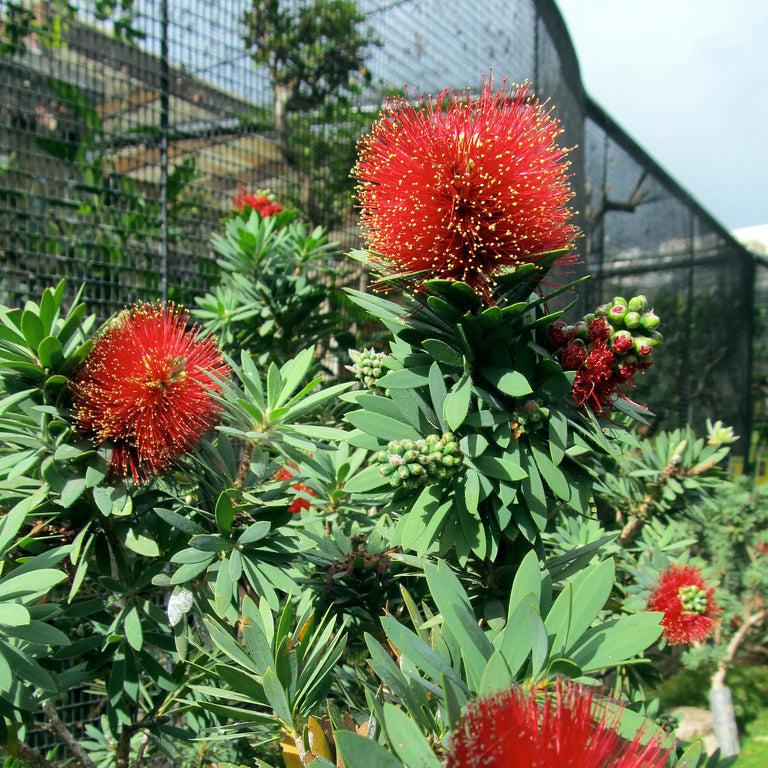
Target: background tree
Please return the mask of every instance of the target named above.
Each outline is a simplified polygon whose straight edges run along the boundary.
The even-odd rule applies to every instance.
[[[351,184],[348,175],[353,163],[356,139],[372,119],[353,104],[355,98],[372,80],[365,63],[371,50],[377,43],[372,31],[364,24],[366,18],[354,0],[313,0],[300,4],[279,0],[253,0],[253,6],[244,16],[246,46],[256,64],[265,68],[272,87],[275,138],[285,162],[300,176],[297,200],[312,221],[338,221],[341,212],[332,203],[341,194],[347,203]]]

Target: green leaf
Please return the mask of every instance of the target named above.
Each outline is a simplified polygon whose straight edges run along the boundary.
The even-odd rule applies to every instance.
[[[464,683],[451,666],[416,634],[390,616],[382,616],[381,623],[387,637],[404,657],[415,665],[436,682],[439,683],[443,676],[451,680],[463,689]]]
[[[510,687],[514,680],[511,672],[502,653],[497,650],[492,655],[483,673],[477,693],[481,696],[489,695]]]
[[[465,473],[464,494],[464,499],[466,507],[469,513],[476,516],[478,513],[478,507],[480,495],[480,479],[478,473],[471,469],[467,469]]]
[[[520,397],[531,394],[533,391],[527,379],[521,372],[502,368],[484,368],[482,371],[483,375],[503,393],[513,397]]]
[[[514,463],[510,460],[492,456],[485,454],[472,460],[472,462],[481,472],[490,477],[511,482],[522,480],[527,477],[526,471],[519,465]]]
[[[443,406],[443,417],[449,428],[454,431],[458,429],[464,422],[468,413],[472,391],[472,383],[468,374],[464,374],[452,388],[446,397]]]
[[[215,508],[215,516],[218,529],[225,534],[230,534],[234,517],[233,494],[238,494],[237,489],[226,489],[218,497]]]
[[[28,572],[16,574],[13,573],[0,581],[0,599],[5,600],[20,598],[47,592],[66,579],[66,574],[58,570],[46,568],[38,568]]]
[[[270,363],[267,373],[267,375],[268,408],[273,411],[276,407],[282,391],[283,383],[279,370],[274,363]]]
[[[443,618],[446,628],[460,645],[470,681],[475,690],[479,685],[483,670],[494,649],[484,632],[479,626],[470,606],[466,593],[458,580],[445,562],[439,560],[437,565],[426,564],[424,570],[429,588],[437,607]]]
[[[343,759],[346,768],[407,768],[403,764],[374,740],[361,736],[351,731],[336,731],[334,735],[337,746]]]
[[[84,477],[77,477],[67,481],[61,491],[60,496],[60,503],[65,509],[71,507],[80,497],[86,488],[86,481]]]
[[[377,386],[383,389],[409,389],[422,387],[428,385],[429,381],[428,376],[409,369],[401,369],[403,370],[391,371],[377,380]]]
[[[344,488],[347,493],[365,493],[382,487],[389,484],[387,478],[382,475],[380,468],[376,465],[372,465],[354,475],[350,480],[346,481]]]
[[[127,532],[125,540],[125,544],[127,548],[145,557],[157,557],[161,554],[157,543],[150,538],[142,534],[138,533],[131,527]]]
[[[427,339],[422,344],[423,348],[437,361],[456,367],[463,367],[463,356],[458,353],[455,349],[443,341],[436,339]]]
[[[312,363],[313,355],[313,348],[308,348],[298,353],[295,357],[284,364],[280,370],[280,375],[282,379],[282,390],[276,402],[276,407],[283,405],[295,391],[301,381],[306,375]]]
[[[40,343],[46,335],[42,324],[37,314],[32,309],[27,309],[22,312],[20,328],[30,349],[36,351]]]
[[[52,368],[58,366],[63,362],[62,345],[58,338],[51,336],[46,336],[40,343],[37,348],[37,355],[43,368]]]
[[[551,459],[555,465],[559,465],[563,459],[567,448],[568,430],[568,422],[566,416],[558,410],[552,409],[550,411],[548,430],[549,434],[549,448]]]
[[[650,646],[660,637],[662,630],[660,623],[663,614],[646,612],[622,617],[615,621],[607,623],[593,632],[587,633],[579,647],[569,652],[570,659],[579,666],[588,674],[610,667],[616,666],[632,658]]]
[[[262,682],[266,698],[276,715],[278,719],[288,727],[293,729],[293,720],[286,693],[274,670],[270,668],[265,671],[262,678]]]
[[[401,710],[387,701],[383,706],[384,728],[388,740],[393,750],[408,768],[440,768],[440,763],[416,724]]]
[[[566,477],[562,471],[555,465],[550,457],[538,443],[537,441],[531,440],[531,446],[532,454],[540,474],[544,481],[555,495],[562,500],[567,501],[571,498],[571,488]]]
[[[418,440],[422,436],[411,425],[377,413],[373,413],[363,410],[357,410],[344,415],[344,419],[355,427],[367,433],[386,441],[406,439]]]
[[[431,366],[429,370],[429,389],[433,407],[438,419],[440,423],[440,427],[445,433],[448,429],[443,413],[444,404],[447,394],[443,373],[436,361]]]
[[[138,610],[136,606],[132,606],[125,616],[123,624],[126,638],[130,646],[137,651],[141,649],[143,642],[143,632],[140,618]]]
[[[18,603],[10,602],[0,603],[0,625],[4,625],[8,627],[17,627],[29,624],[31,620],[29,612],[24,606]]]

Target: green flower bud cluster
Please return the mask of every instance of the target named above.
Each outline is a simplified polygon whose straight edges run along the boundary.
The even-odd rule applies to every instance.
[[[381,465],[381,474],[388,478],[391,486],[413,489],[424,486],[447,478],[456,473],[462,464],[463,456],[459,448],[457,437],[451,433],[445,433],[441,436],[434,434],[418,440],[402,440],[389,442],[385,450],[377,452],[374,457],[374,462]]]
[[[649,306],[645,295],[637,295],[627,300],[621,296],[614,297],[612,301],[597,308],[594,316],[604,318],[610,326],[610,337],[609,344],[614,352],[621,356],[632,354],[631,363],[635,359],[640,363],[649,362],[654,348],[662,344],[663,336],[658,330],[660,318]]]
[[[678,595],[682,606],[685,612],[691,614],[703,614],[707,611],[708,603],[707,594],[706,590],[694,585],[682,587],[678,590]]]
[[[378,390],[377,381],[385,373],[383,361],[387,354],[377,352],[372,349],[366,349],[362,351],[350,350],[350,356],[353,361],[353,366],[346,366],[355,376],[355,377],[369,389],[374,390]]]
[[[538,400],[532,398],[527,400],[522,404],[522,408],[516,410],[513,414],[510,424],[514,435],[517,440],[522,434],[530,434],[540,427],[546,425],[549,413],[549,409],[542,406]]]

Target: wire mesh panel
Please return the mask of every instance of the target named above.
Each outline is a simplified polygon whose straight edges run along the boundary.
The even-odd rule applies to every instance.
[[[589,291],[593,304],[616,295],[647,293],[663,320],[664,343],[652,375],[642,377],[633,397],[651,404],[658,417],[656,427],[691,423],[701,431],[706,417],[732,424],[742,437],[741,450],[745,451],[751,429],[750,400],[753,266],[751,256],[649,157],[642,152],[600,108],[590,102],[586,127],[586,174],[587,270],[594,275]]]
[[[88,305],[103,318],[128,302],[164,295],[186,302],[217,280],[209,236],[235,204],[238,192],[270,191],[352,245],[357,232],[349,178],[357,137],[367,129],[387,94],[408,85],[412,93],[435,93],[446,87],[477,90],[483,73],[516,81],[532,79],[541,97],[549,98],[565,128],[564,143],[577,146],[572,165],[584,256],[582,267],[596,276],[582,299],[582,310],[621,292],[646,291],[663,314],[666,343],[656,375],[646,377],[636,395],[653,403],[666,425],[709,416],[731,420],[743,431],[749,423],[750,257],[601,110],[585,98],[573,48],[559,13],[551,0],[362,0],[318,4],[311,0],[283,0],[277,4],[256,0],[128,0],[120,3],[19,0],[0,4],[0,274],[0,299],[20,305],[61,275],[72,292],[85,281]],[[280,29],[291,45],[274,45],[274,29]],[[707,307],[718,313],[718,323],[705,324]]]

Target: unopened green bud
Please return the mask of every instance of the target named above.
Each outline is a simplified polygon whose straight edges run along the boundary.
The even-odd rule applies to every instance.
[[[582,319],[588,326],[591,321],[595,319],[596,314],[594,313],[587,313]]]
[[[624,323],[627,329],[635,329],[639,327],[641,323],[641,316],[639,312],[635,311],[628,311],[624,319]]]
[[[642,325],[644,329],[648,331],[652,331],[656,329],[660,324],[660,320],[659,316],[655,314],[654,310],[650,310],[642,316]]]
[[[617,296],[613,298],[612,303],[615,307],[617,305],[627,308],[627,302],[625,298],[621,296]]]
[[[603,317],[607,316],[610,310],[611,304],[606,303],[599,306],[595,311],[595,315],[598,317]]]
[[[614,303],[610,308],[607,317],[608,321],[615,327],[619,327],[623,326],[625,318],[627,314],[627,309],[626,305],[618,304]]]
[[[652,332],[650,337],[651,341],[654,346],[660,346],[663,342],[664,339],[663,334],[657,331]]]
[[[573,325],[573,333],[576,338],[586,339],[588,335],[588,327],[586,322],[582,321],[579,321]]]
[[[628,308],[632,311],[642,313],[646,310],[648,303],[647,298],[643,295],[638,295],[631,298],[628,303]]]
[[[634,339],[634,345],[635,351],[642,359],[651,355],[653,345],[649,338],[643,336],[639,336]]]

